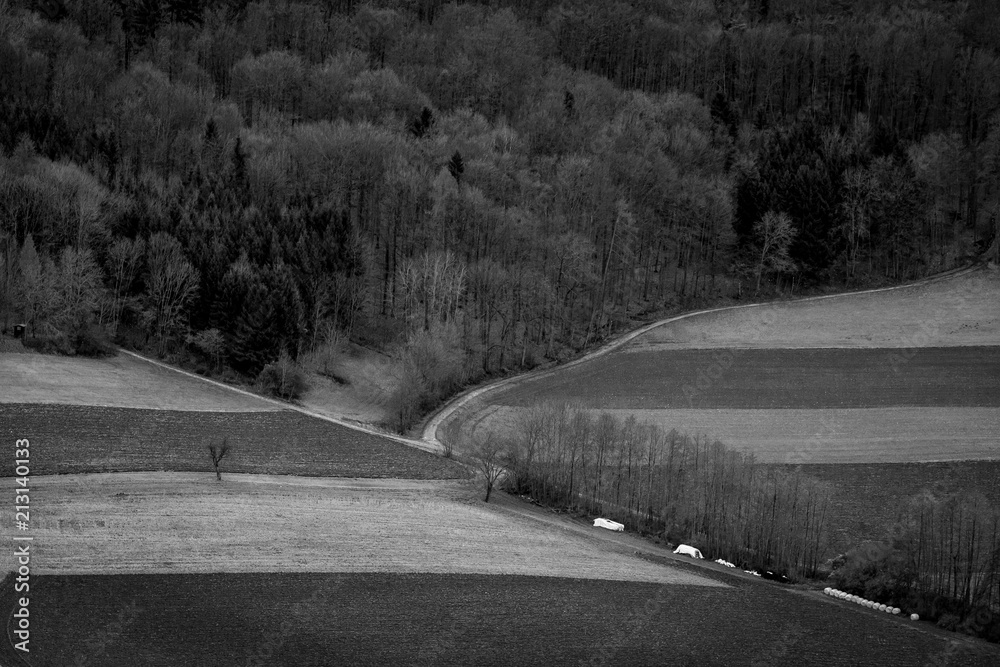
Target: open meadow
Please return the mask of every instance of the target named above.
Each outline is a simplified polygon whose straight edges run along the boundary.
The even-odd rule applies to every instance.
[[[0,403],[27,403],[139,408],[190,411],[241,412],[281,410],[280,406],[269,401],[233,391],[177,373],[126,354],[100,359],[30,354],[0,354]]]
[[[479,502],[479,488],[456,482],[304,478],[276,475],[225,475],[219,483],[211,473],[120,473],[116,474],[43,476],[34,478],[32,492],[36,571],[41,574],[268,572],[378,572],[511,574],[712,586],[720,583],[641,559],[620,546],[592,540],[575,532],[549,530],[546,525]],[[2,563],[11,570],[12,557],[4,555]]]
[[[892,348],[1000,345],[1000,272],[994,269],[965,273],[913,286],[848,295],[835,295],[813,300],[783,301],[742,308],[721,310],[678,320],[658,327],[632,342],[624,351],[731,348]]]

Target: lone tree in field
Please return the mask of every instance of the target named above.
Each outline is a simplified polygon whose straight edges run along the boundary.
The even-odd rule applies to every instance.
[[[475,444],[474,453],[479,471],[483,473],[485,479],[486,491],[484,502],[488,502],[493,488],[504,473],[504,468],[502,464],[503,453],[499,444],[492,436],[487,436],[485,441]]]
[[[217,481],[221,481],[221,473],[219,467],[221,461],[230,451],[230,447],[227,439],[223,439],[222,443],[218,446],[214,444],[209,444],[208,447],[217,476]]]

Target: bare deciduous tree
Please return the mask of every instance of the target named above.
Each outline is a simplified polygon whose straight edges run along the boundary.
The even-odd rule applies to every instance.
[[[505,468],[503,465],[504,453],[500,443],[491,435],[474,446],[474,453],[478,470],[483,473],[486,488],[484,502],[489,502],[492,491],[505,472]]]
[[[195,295],[198,285],[198,272],[186,258],[179,242],[171,235],[164,233],[157,233],[150,238],[148,254],[148,278],[147,291],[150,312],[161,347],[168,331],[176,325],[185,307]]]
[[[67,247],[61,251],[57,272],[54,276],[55,300],[56,310],[52,318],[53,322],[62,333],[73,336],[84,330],[93,321],[101,300],[102,288],[102,276],[100,268],[94,260],[90,250]]]
[[[221,461],[231,450],[228,440],[224,438],[219,445],[213,443],[208,445],[208,449],[217,475],[217,481],[221,481],[221,473],[219,467]]]
[[[773,272],[788,271],[794,268],[794,263],[789,254],[790,245],[796,234],[791,218],[786,213],[779,213],[768,211],[754,226],[754,232],[759,248],[759,255],[756,288],[759,292],[762,275],[764,271]]]
[[[136,277],[143,256],[145,252],[145,243],[143,239],[130,239],[124,238],[117,241],[109,248],[106,260],[112,283],[111,294],[112,298],[109,327],[112,336],[116,334],[128,292]]]

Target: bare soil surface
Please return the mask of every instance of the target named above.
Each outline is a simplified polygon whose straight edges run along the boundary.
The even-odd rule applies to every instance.
[[[531,518],[500,511],[477,500],[478,487],[452,482],[325,480],[227,475],[218,483],[212,474],[158,473],[46,476],[32,478],[33,573],[307,572],[403,572],[528,575],[678,584],[717,587],[722,583],[637,557],[619,544],[609,544],[567,531],[555,532]],[[4,555],[4,567],[11,569],[13,556]]]
[[[216,412],[274,411],[281,408],[270,402],[223,388],[161,368],[126,354],[104,359],[95,359],[35,354],[0,353],[0,403],[34,403]]]
[[[187,667],[432,665],[436,666],[693,665],[704,667],[885,665],[891,667],[937,664],[989,667],[999,664],[1000,648],[956,635],[946,636],[918,623],[819,596],[807,596],[759,581],[740,581],[727,588],[561,578],[455,574],[335,573],[245,573],[219,574],[40,576],[32,580],[32,629],[46,640],[32,643],[31,664],[35,667],[64,667],[68,665]]]
[[[622,351],[630,352],[654,350],[708,348],[815,348],[838,347],[857,348],[886,347],[890,348],[1000,345],[1000,271],[982,269],[925,284],[893,290],[831,297],[818,300],[795,301],[719,311],[664,324],[635,339]]]
[[[940,407],[1000,407],[1000,347],[977,347],[967,346],[916,349],[844,349],[736,350],[724,355],[710,350],[672,350],[626,354],[614,353],[537,380],[530,380],[496,391],[489,399],[493,404],[527,406],[553,397],[589,408],[635,409],[720,408],[779,409],[871,408],[915,406]]]
[[[398,440],[323,420],[292,410],[252,412],[196,412],[65,405],[0,404],[0,437],[8,441],[27,437],[31,442],[31,468],[34,474],[153,470],[212,471],[212,464],[206,446],[227,439],[233,450],[222,462],[222,471],[274,474],[291,474],[315,476],[384,477],[428,479],[465,478],[469,472],[458,463],[404,444]]]

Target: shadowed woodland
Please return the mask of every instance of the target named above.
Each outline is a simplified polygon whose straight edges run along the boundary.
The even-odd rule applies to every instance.
[[[24,321],[29,341],[69,352],[100,353],[109,339],[203,369],[253,381],[269,364],[275,392],[294,396],[301,388],[284,380],[303,354],[344,337],[395,356],[402,378],[394,407],[400,428],[467,380],[566,357],[634,321],[676,309],[766,293],[880,284],[931,274],[988,253],[995,258],[999,140],[997,13],[990,2],[604,1],[452,3],[424,0],[316,3],[174,0],[44,0],[36,5],[0,2],[0,148],[0,312],[5,326]]]

